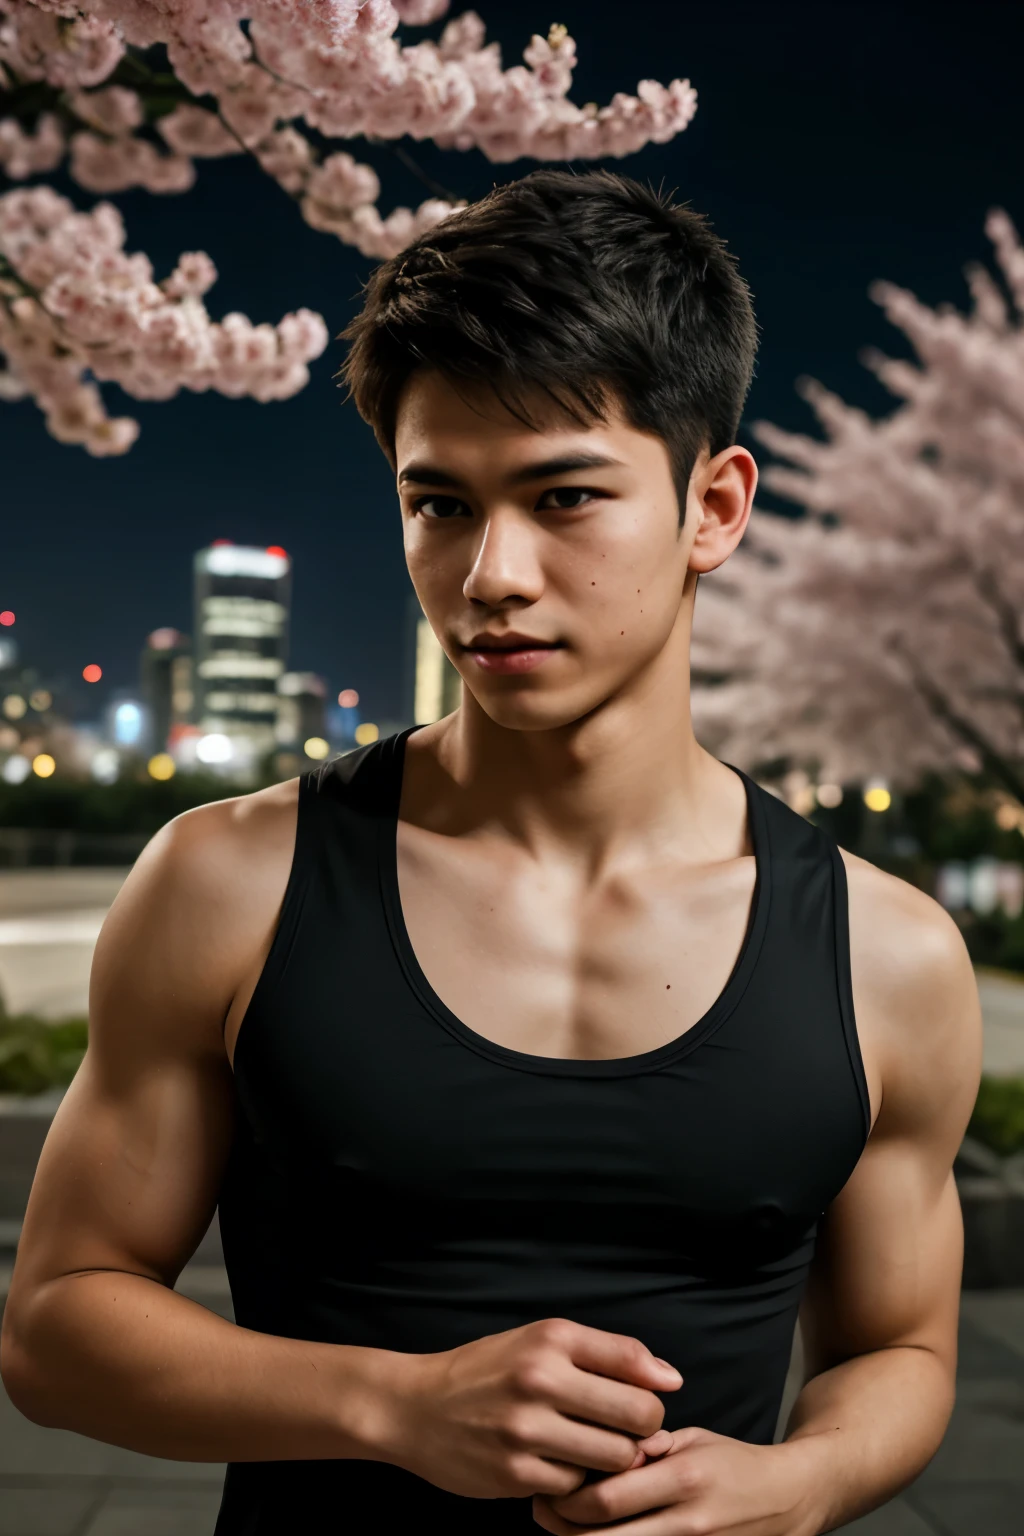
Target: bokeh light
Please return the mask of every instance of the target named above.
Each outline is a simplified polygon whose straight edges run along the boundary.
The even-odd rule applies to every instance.
[[[21,784],[29,775],[32,769],[28,760],[23,754],[9,757],[3,766],[2,773],[3,780],[9,784]]]
[[[822,807],[830,809],[837,808],[843,801],[843,789],[839,784],[828,782],[817,785],[815,793],[817,801]]]
[[[84,667],[82,674],[85,681],[89,683],[97,683],[102,677],[102,668],[98,665],[94,663]]]
[[[44,711],[49,709],[53,701],[52,695],[47,689],[37,689],[30,694],[29,702],[32,709],[38,711]]]
[[[342,690],[338,696],[338,704],[343,708],[355,708],[359,702],[359,693],[354,689],[348,688]]]
[[[56,765],[54,758],[49,753],[40,753],[33,758],[31,766],[34,773],[41,778],[47,778],[53,775]]]
[[[377,741],[379,737],[379,729],[376,724],[369,722],[362,722],[356,729],[354,734],[357,744],[364,745]]]
[[[20,694],[9,694],[2,700],[2,707],[3,713],[8,719],[13,720],[21,719],[26,714],[27,706],[25,699]]]
[[[306,756],[315,760],[322,760],[328,756],[330,749],[328,742],[323,737],[313,736],[304,741],[303,750]]]
[[[288,558],[285,550],[280,546],[268,546],[265,553],[283,558]]]
[[[93,756],[90,765],[90,771],[93,778],[98,782],[104,784],[111,784],[117,781],[120,770],[120,756],[116,749],[109,747],[101,747]]]
[[[179,631],[171,627],[162,627],[151,632],[148,638],[148,644],[151,649],[161,650],[172,649],[181,643],[182,637]]]
[[[210,765],[227,763],[231,758],[233,750],[231,740],[225,733],[210,733],[201,737],[196,744],[196,756],[200,762]]]
[[[7,627],[12,625],[16,622],[16,617],[14,612],[10,610],[0,611],[0,625]]]
[[[143,726],[143,714],[140,705],[132,701],[125,701],[118,705],[113,714],[113,732],[115,739],[119,744],[128,746],[135,745],[141,737]]]
[[[158,753],[150,758],[147,765],[147,771],[154,780],[161,781],[167,781],[175,775],[176,767],[173,757],[167,753]]]
[[[890,808],[892,796],[887,786],[883,780],[872,780],[866,785],[863,795],[863,800],[866,807],[873,812],[884,812]]]

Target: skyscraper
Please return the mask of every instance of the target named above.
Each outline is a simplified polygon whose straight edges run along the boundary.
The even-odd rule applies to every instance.
[[[415,724],[431,723],[456,709],[461,701],[461,676],[440,645],[414,594],[408,600],[407,619],[405,712]]]
[[[322,740],[326,735],[326,701],[327,689],[325,680],[316,674],[310,673],[286,672],[278,681],[279,706],[277,741],[282,747],[301,752],[307,740]]]
[[[195,716],[202,738],[217,737],[216,749],[203,754],[203,740],[199,744],[199,757],[238,777],[245,777],[275,746],[279,704],[277,684],[286,667],[292,565],[285,551],[277,546],[261,549],[217,541],[195,555]]]
[[[149,713],[149,748],[158,753],[166,751],[172,727],[190,720],[192,712],[191,662],[189,638],[173,628],[164,627],[153,631],[148,637],[141,657],[140,674],[142,696]]]

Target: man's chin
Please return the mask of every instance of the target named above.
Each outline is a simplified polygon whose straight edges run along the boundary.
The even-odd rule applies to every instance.
[[[557,730],[574,724],[592,712],[601,701],[570,696],[565,690],[524,690],[514,692],[492,693],[481,690],[473,692],[473,697],[480,710],[496,725],[505,730],[536,732]]]

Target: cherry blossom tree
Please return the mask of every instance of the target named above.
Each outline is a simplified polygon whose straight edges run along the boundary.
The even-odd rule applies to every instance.
[[[576,47],[563,25],[530,40],[522,64],[504,69],[497,43],[486,44],[484,24],[473,11],[448,21],[437,41],[402,42],[398,26],[422,26],[443,18],[450,0],[0,0],[0,170],[16,182],[66,166],[74,182],[91,193],[110,194],[138,186],[155,193],[183,192],[194,184],[198,159],[248,153],[294,202],[305,222],[372,257],[389,257],[460,205],[438,188],[415,209],[400,206],[382,215],[378,175],[335,144],[359,138],[394,143],[406,137],[457,150],[479,149],[490,161],[587,159],[631,154],[650,142],[665,143],[689,124],[697,99],[688,81],[641,81],[634,97],[617,92],[606,107],[570,102]],[[0,399],[34,398],[58,441],[83,445],[93,455],[123,454],[138,437],[137,421],[107,416],[99,385],[112,381],[136,399],[169,399],[182,388],[274,401],[297,393],[328,340],[323,317],[303,308],[271,326],[233,312],[214,322],[202,301],[218,274],[205,252],[185,253],[170,276],[157,281],[146,255],[125,253],[125,228],[116,206],[104,200],[85,213],[44,184],[0,194]]]
[[[889,416],[877,421],[810,381],[802,389],[825,433],[824,439],[785,432],[764,422],[753,428],[758,439],[781,460],[763,473],[764,484],[803,509],[799,519],[755,512],[744,541],[724,567],[700,581],[694,627],[694,716],[702,740],[725,759],[743,766],[779,762],[841,784],[879,775],[906,789],[929,770],[984,772],[1019,804],[1024,803],[1024,251],[1005,212],[993,211],[986,223],[1002,282],[977,263],[966,270],[973,305],[966,315],[947,304],[932,310],[892,283],[876,283],[871,295],[914,346],[917,363],[867,354],[868,365],[900,403]]]

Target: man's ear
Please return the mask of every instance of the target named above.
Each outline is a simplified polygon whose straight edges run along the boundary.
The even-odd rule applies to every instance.
[[[687,521],[692,516],[694,531],[688,566],[699,574],[712,571],[724,562],[740,542],[748,524],[758,480],[757,465],[749,451],[738,445],[733,445],[695,467],[688,490]]]

